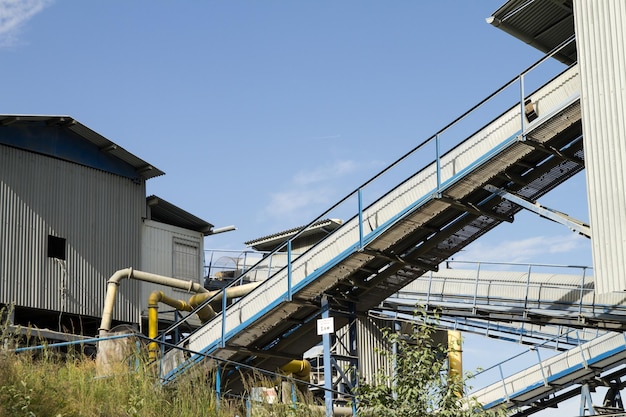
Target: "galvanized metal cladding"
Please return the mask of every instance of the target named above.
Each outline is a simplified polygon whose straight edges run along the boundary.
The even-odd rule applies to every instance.
[[[0,208],[3,225],[0,231],[0,252],[2,256],[2,279],[0,283],[1,304],[14,303],[18,306],[96,317],[101,316],[106,281],[109,275],[121,265],[139,264],[141,220],[145,213],[145,189],[143,184],[136,184],[128,179],[54,158],[5,146],[0,146]],[[118,305],[117,319],[136,323],[139,319],[137,308],[140,294],[138,286],[130,285]],[[49,236],[59,238],[64,250],[64,257],[49,256]]]
[[[592,240],[592,250],[597,279],[598,292],[626,291],[626,279],[623,274],[626,249],[626,195],[622,190],[626,189],[626,180],[624,174],[626,167],[626,148],[624,144],[626,137],[626,123],[623,116],[626,112],[626,18],[626,3],[618,1],[594,1],[574,0],[574,7],[579,63],[586,70],[581,73],[583,104],[582,108],[585,155],[587,162],[586,176],[588,189],[589,219],[597,239]]]
[[[96,334],[98,318],[102,315],[107,280],[115,271],[128,266],[143,267],[156,273],[172,275],[202,283],[204,236],[212,232],[212,225],[155,196],[146,199],[145,181],[164,173],[71,118],[58,116],[0,116],[0,215],[3,225],[0,231],[0,305],[13,305],[13,320],[18,324],[85,334]],[[147,313],[147,299],[152,288],[129,281],[120,293],[113,313],[115,322],[141,325]]]

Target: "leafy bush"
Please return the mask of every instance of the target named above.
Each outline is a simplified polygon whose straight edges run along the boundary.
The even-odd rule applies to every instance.
[[[386,358],[388,363],[395,363],[395,372],[390,373],[380,369],[371,383],[361,381],[357,389],[356,399],[363,414],[381,417],[421,417],[428,416],[449,417],[467,417],[471,416],[486,417],[499,415],[498,411],[484,411],[476,401],[461,396],[468,375],[460,375],[454,372],[448,372],[446,357],[448,352],[446,347],[436,343],[433,337],[436,328],[431,324],[434,320],[423,313],[417,312],[411,333],[403,334],[388,329],[384,329],[384,337],[390,346],[397,346],[393,351],[384,350],[379,353]],[[450,349],[455,349],[461,346],[451,346]]]

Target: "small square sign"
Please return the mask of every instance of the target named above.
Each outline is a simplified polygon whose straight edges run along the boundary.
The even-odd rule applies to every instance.
[[[317,322],[317,333],[318,335],[329,334],[334,332],[334,320],[333,316],[328,318],[318,319]]]

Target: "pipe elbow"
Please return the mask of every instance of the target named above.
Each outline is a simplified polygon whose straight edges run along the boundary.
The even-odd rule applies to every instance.
[[[111,283],[119,285],[120,281],[124,279],[127,279],[133,276],[133,269],[134,268],[131,267],[127,268],[121,269],[117,271],[112,275],[110,277],[107,281],[108,284],[112,284]]]
[[[308,360],[302,359],[304,360],[293,360],[280,368],[280,370],[286,373],[291,374],[296,378],[301,379],[309,379],[311,371],[311,365]]]
[[[193,295],[189,299],[189,303],[192,307],[196,307],[211,296],[213,294],[211,293],[201,293]]]
[[[165,294],[161,291],[157,290],[151,293],[148,298],[148,307],[158,307],[158,303],[163,299],[164,295]]]
[[[304,359],[304,360],[300,361],[302,362],[301,371],[293,375],[301,379],[309,379],[312,367],[309,361]]]
[[[178,310],[183,311],[191,312],[193,309],[193,307],[188,303],[182,300],[177,300],[179,304],[177,305],[178,309]]]

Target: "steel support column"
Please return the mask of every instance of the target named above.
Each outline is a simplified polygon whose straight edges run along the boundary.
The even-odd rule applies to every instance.
[[[326,417],[333,417],[333,406],[332,383],[331,347],[332,343],[331,338],[332,336],[329,332],[322,335],[323,349],[324,371],[324,392]],[[323,294],[321,301],[321,316],[323,319],[330,318],[330,309],[327,295]]]

